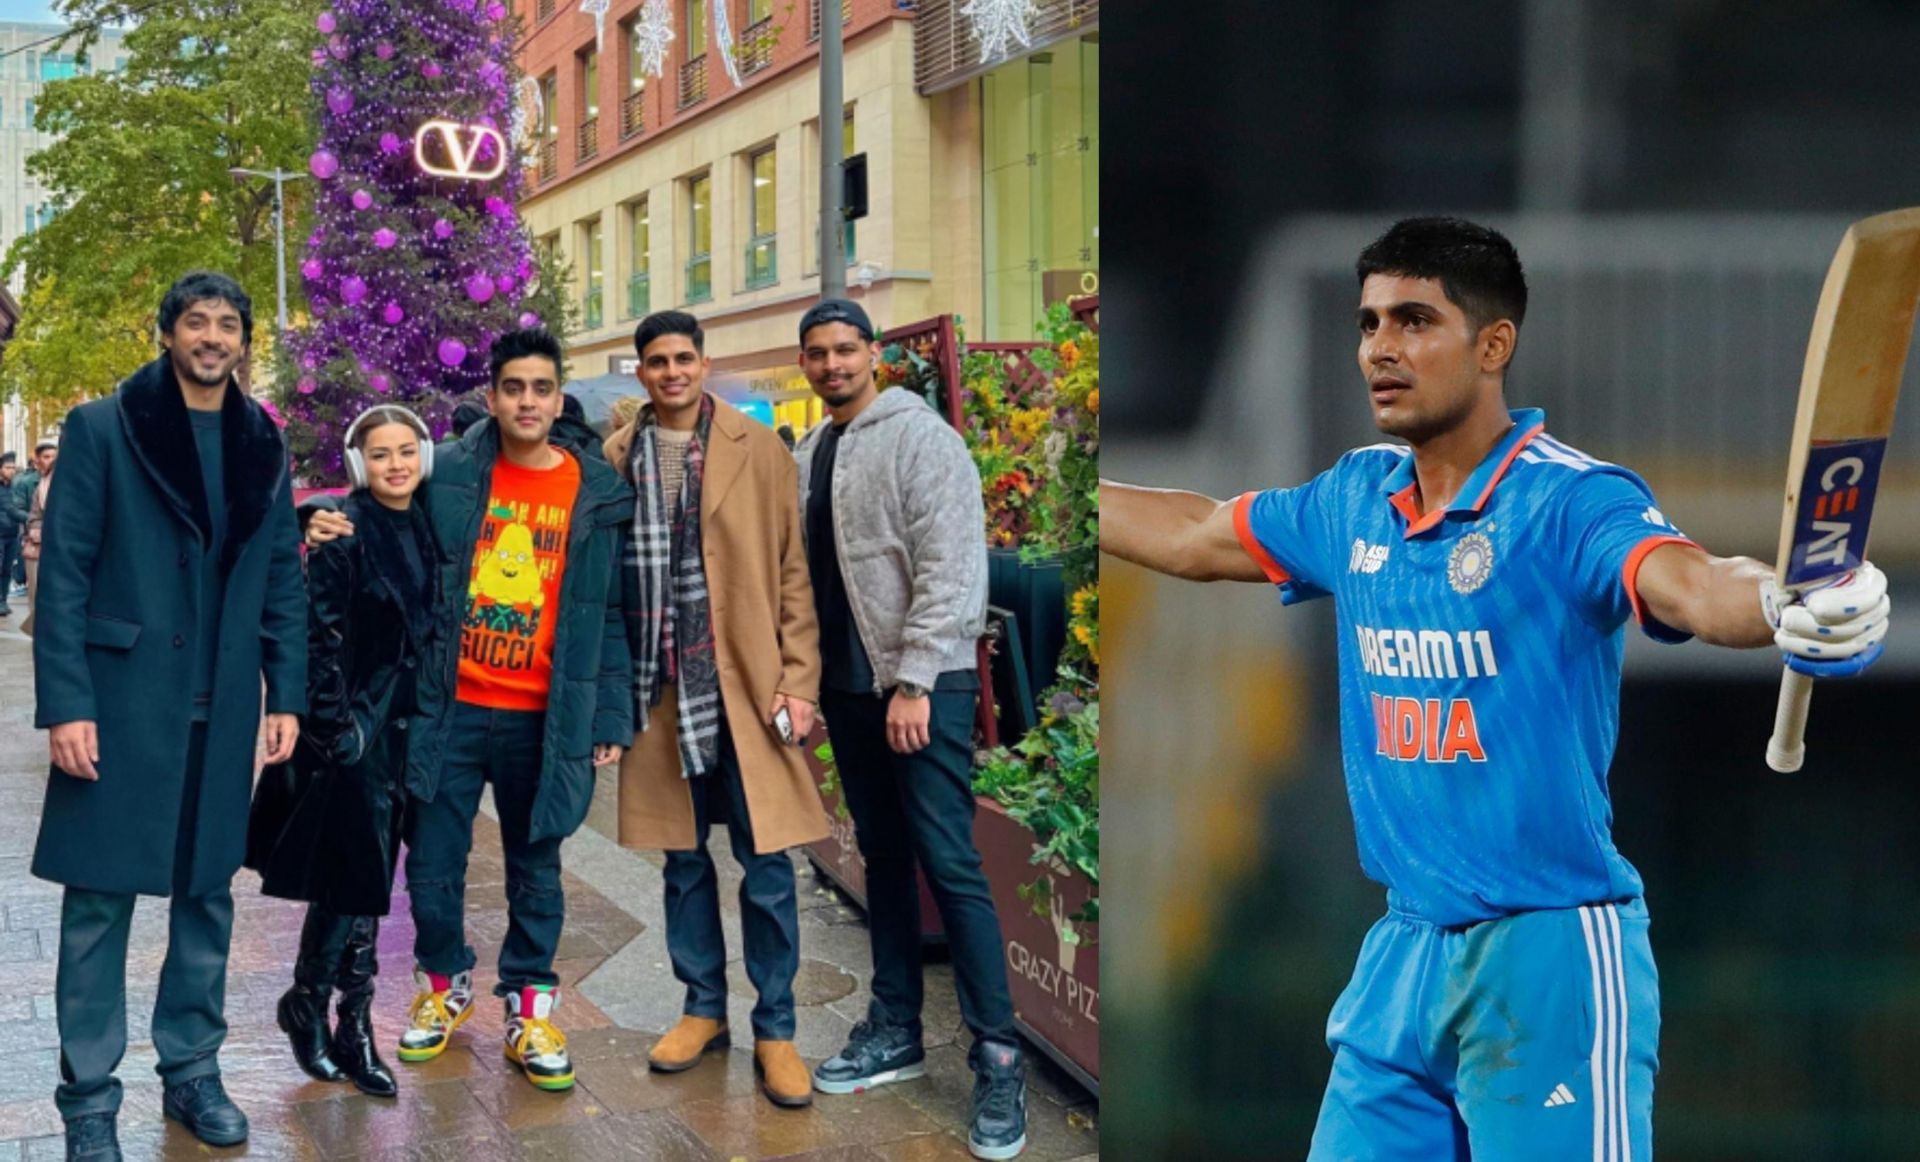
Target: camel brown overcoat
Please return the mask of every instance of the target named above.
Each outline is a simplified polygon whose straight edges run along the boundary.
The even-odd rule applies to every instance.
[[[702,489],[701,528],[722,699],[738,757],[757,853],[779,851],[826,837],[829,820],[800,748],[784,744],[770,721],[776,693],[818,703],[820,676],[817,621],[798,508],[797,470],[793,457],[775,433],[716,396]],[[678,755],[675,691],[669,686],[620,764],[618,842],[627,847],[690,851],[695,845],[691,792]],[[612,434],[604,445],[608,461],[630,481],[632,440],[641,417]]]

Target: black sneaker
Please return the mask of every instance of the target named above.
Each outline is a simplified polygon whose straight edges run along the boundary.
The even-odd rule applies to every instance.
[[[78,1116],[66,1122],[65,1146],[67,1162],[119,1162],[123,1157],[117,1140],[116,1117],[113,1113],[92,1113]]]
[[[925,1052],[920,1040],[904,1027],[891,1024],[876,1024],[869,1020],[856,1023],[845,1048],[813,1070],[814,1089],[827,1094],[857,1094],[884,1084],[918,1078],[924,1075]]]
[[[248,1123],[245,1116],[226,1094],[218,1074],[208,1074],[166,1087],[163,1097],[163,1114],[184,1125],[200,1141],[213,1146],[231,1146],[245,1141],[248,1135]]]
[[[976,1041],[970,1055],[970,1063],[976,1072],[968,1147],[975,1158],[991,1160],[1013,1159],[1023,1151],[1026,1144],[1026,1098],[1023,1055],[1018,1045],[1000,1041]]]

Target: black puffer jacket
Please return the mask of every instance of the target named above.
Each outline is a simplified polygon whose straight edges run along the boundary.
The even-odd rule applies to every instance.
[[[399,540],[370,497],[356,491],[344,503],[357,535],[320,545],[308,555],[309,637],[308,713],[292,761],[264,771],[256,792],[249,827],[247,865],[262,873],[264,895],[315,902],[341,915],[382,915],[387,912],[404,803],[409,716],[416,710],[415,689],[441,574],[425,513],[417,503],[398,535],[414,537],[428,571],[428,591],[410,585]]]

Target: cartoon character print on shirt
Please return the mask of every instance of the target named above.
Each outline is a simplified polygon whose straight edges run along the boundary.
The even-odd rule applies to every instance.
[[[481,531],[464,623],[464,646],[470,657],[492,667],[510,671],[528,670],[534,663],[534,642],[547,604],[543,582],[555,569],[569,515],[548,505],[511,504],[495,501],[488,509]]]

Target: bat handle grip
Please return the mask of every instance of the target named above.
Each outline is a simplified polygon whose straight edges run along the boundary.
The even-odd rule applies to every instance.
[[[1813,678],[1784,667],[1774,729],[1768,745],[1766,760],[1770,768],[1778,772],[1789,773],[1799,770],[1805,757],[1804,734],[1813,683]]]

